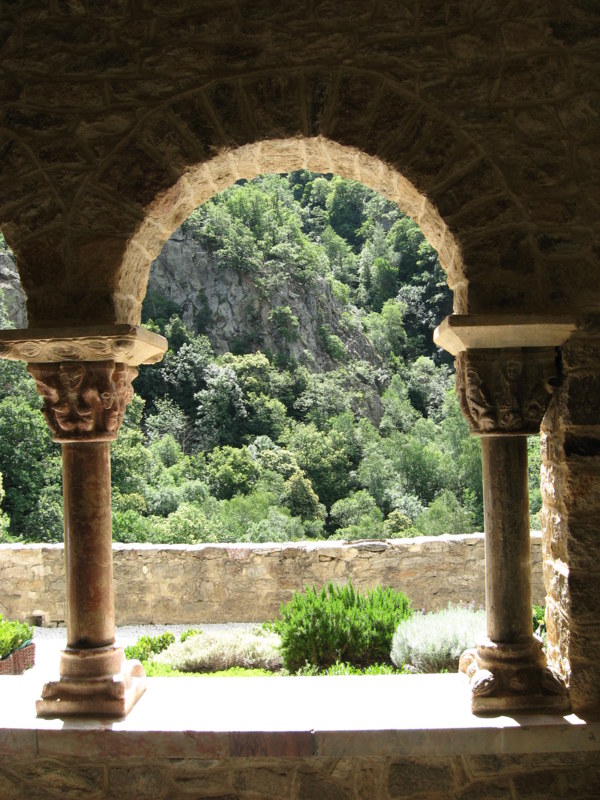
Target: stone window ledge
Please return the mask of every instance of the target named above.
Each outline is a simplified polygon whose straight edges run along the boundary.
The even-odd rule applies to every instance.
[[[298,757],[410,756],[600,752],[600,722],[587,722],[575,715],[520,715],[483,718],[470,714],[468,681],[461,675],[311,677],[295,678],[207,678],[149,679],[147,691],[125,720],[44,720],[35,718],[35,700],[40,690],[39,675],[0,677],[0,758],[10,755],[45,757],[165,758]]]

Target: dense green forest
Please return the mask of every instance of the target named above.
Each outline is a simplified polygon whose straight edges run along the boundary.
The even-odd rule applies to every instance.
[[[330,299],[329,306],[319,305],[312,323],[326,366],[294,348],[306,323],[288,303],[270,306],[271,348],[260,347],[259,318],[218,355],[211,344],[211,314],[200,315],[191,328],[182,321],[182,310],[165,295],[149,290],[143,309],[143,324],[167,336],[170,348],[161,364],[141,367],[118,440],[112,444],[113,526],[115,541],[157,542],[284,541],[305,538],[357,539],[471,532],[483,526],[480,443],[469,434],[455,398],[451,360],[433,345],[432,330],[451,309],[451,296],[436,254],[413,221],[391,203],[356,182],[301,171],[240,182],[194,211],[182,228],[224,281],[234,276],[267,301],[281,291]],[[23,364],[0,361],[0,471],[4,479],[0,540],[60,541],[62,537],[60,454],[39,411],[41,402]],[[531,512],[539,511],[539,444],[530,440]],[[3,311],[0,326],[11,325]]]

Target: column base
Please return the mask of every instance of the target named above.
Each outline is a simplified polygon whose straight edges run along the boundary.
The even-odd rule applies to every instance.
[[[566,686],[558,674],[548,667],[540,639],[532,637],[531,641],[510,643],[499,643],[489,640],[481,644],[475,649],[465,651],[460,658],[459,671],[465,672],[471,681],[471,707],[474,714],[499,714],[509,712],[531,711],[566,712],[571,709]]]
[[[37,717],[95,716],[125,717],[145,691],[145,674],[141,663],[136,660],[124,661],[122,648],[107,647],[87,650],[66,649],[61,655],[61,677],[44,685],[41,698],[36,702]]]

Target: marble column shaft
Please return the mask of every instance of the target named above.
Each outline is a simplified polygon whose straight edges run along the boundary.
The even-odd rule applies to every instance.
[[[486,595],[487,629],[490,639],[497,642],[530,641],[532,629],[531,592],[531,568],[527,455],[527,438],[520,436],[505,437],[482,437],[482,456],[484,500],[486,568]]]
[[[69,648],[97,648],[115,644],[114,592],[113,583],[110,464],[110,442],[87,442],[83,443],[66,443],[62,445],[66,580],[67,584],[67,644]]]
[[[29,369],[45,402],[42,411],[54,435],[54,440],[62,445],[67,605],[67,648],[60,654],[60,679],[47,682],[37,703],[38,716],[94,715],[124,716],[144,691],[144,674],[140,662],[126,662],[122,648],[115,645],[115,625],[112,552],[110,442],[116,438],[127,405],[133,394],[131,383],[137,372],[134,368],[109,359],[100,361],[30,364]]]

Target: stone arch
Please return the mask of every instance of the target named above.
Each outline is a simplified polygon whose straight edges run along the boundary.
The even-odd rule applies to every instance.
[[[455,294],[457,312],[480,311],[506,306],[520,309],[539,294],[536,254],[523,205],[509,188],[507,177],[490,156],[489,148],[460,122],[375,69],[278,69],[242,77],[207,82],[157,101],[145,99],[140,108],[121,110],[92,122],[82,119],[73,131],[61,131],[61,148],[96,153],[95,166],[64,181],[55,169],[35,170],[36,182],[29,184],[21,176],[22,190],[32,189],[29,214],[4,206],[5,232],[16,253],[33,326],[52,327],[59,322],[137,322],[150,263],[171,233],[196,206],[240,177],[307,166],[316,171],[332,171],[361,181],[394,200],[420,224],[432,245],[437,248]],[[9,155],[25,157],[23,141],[15,141]]]
[[[447,272],[450,287],[456,291],[456,306],[459,311],[464,303],[464,267],[459,247],[433,204],[408,181],[381,160],[366,155],[358,150],[321,137],[301,138],[268,140],[227,151],[193,168],[170,189],[151,204],[146,218],[129,243],[125,252],[115,296],[118,317],[127,322],[132,314],[138,322],[152,261],[157,256],[166,240],[195,208],[241,179],[251,179],[269,172],[284,172],[305,168],[313,172],[334,173],[360,182],[394,202],[420,225],[427,239],[438,251],[442,265]]]
[[[599,706],[598,632],[587,617],[597,595],[598,438],[599,332],[597,126],[597,67],[598,15],[593,0],[522,4],[466,0],[460,3],[378,2],[283,4],[267,0],[205,4],[139,3],[4,4],[0,17],[1,82],[0,223],[17,257],[32,326],[50,328],[136,320],[151,253],[175,226],[193,189],[188,178],[203,173],[200,164],[222,164],[229,182],[231,155],[263,142],[325,141],[375,160],[406,180],[437,212],[447,235],[436,237],[434,219],[426,233],[433,243],[456,245],[465,281],[454,284],[458,310],[474,314],[574,314],[580,323],[578,334],[562,351],[563,384],[546,421],[546,502],[557,511],[548,516],[546,567],[558,612],[550,620],[572,666],[572,694],[579,706]]]

